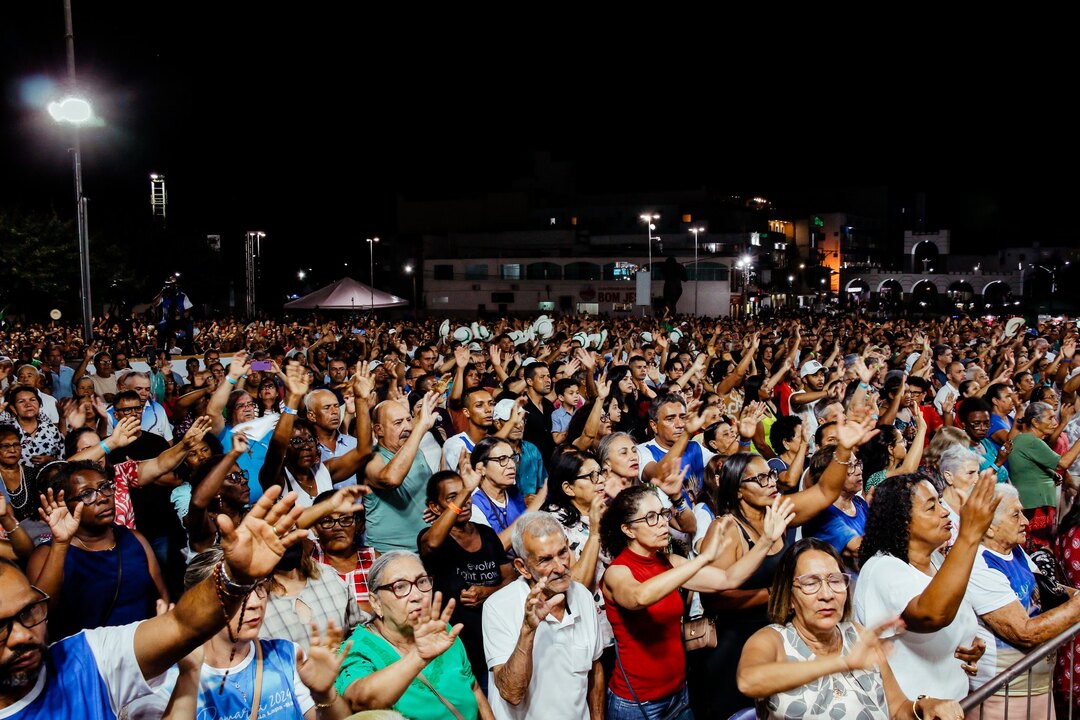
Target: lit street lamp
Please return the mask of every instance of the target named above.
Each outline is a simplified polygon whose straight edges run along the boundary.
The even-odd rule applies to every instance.
[[[695,291],[694,314],[698,315],[698,284],[700,281],[700,277],[698,269],[698,248],[699,234],[706,229],[698,227],[699,228],[691,228],[690,232],[694,234],[695,239],[694,248],[694,261],[695,283]]]
[[[653,214],[647,213],[640,215],[640,219],[646,223],[648,234],[648,265],[649,269],[648,298],[648,304],[650,308],[652,304],[652,281],[653,277],[652,258],[652,242],[655,239],[651,232],[657,228],[652,221],[660,218],[660,214]]]
[[[82,308],[84,341],[88,344],[92,341],[92,310],[86,199],[83,192],[81,166],[79,126],[93,120],[92,107],[87,100],[73,95],[48,105],[48,111],[55,121],[73,125],[73,136],[72,155],[77,215],[77,235],[80,260],[81,304]],[[73,91],[76,86],[76,79],[72,17],[70,0],[64,0],[65,38],[69,82]]]
[[[371,292],[370,296],[371,302],[371,312],[373,312],[374,306],[374,276],[373,253],[374,244],[379,242],[379,238],[377,237],[366,239],[369,246],[370,272],[370,286]]]
[[[407,263],[404,267],[404,272],[412,277],[413,295],[413,300],[414,314],[418,314],[419,310],[418,306],[417,285],[417,278],[412,264]]]

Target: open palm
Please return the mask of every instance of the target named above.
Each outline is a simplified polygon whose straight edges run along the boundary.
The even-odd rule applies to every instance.
[[[71,541],[79,527],[84,505],[80,501],[76,506],[74,516],[68,509],[64,499],[64,492],[60,491],[59,495],[54,498],[53,492],[50,488],[46,494],[41,495],[41,506],[38,511],[41,519],[49,525],[53,541],[59,543],[67,543]]]
[[[221,544],[231,577],[237,582],[247,584],[270,574],[288,547],[299,541],[308,534],[305,530],[293,529],[303,509],[295,505],[297,495],[294,491],[279,500],[281,486],[274,486],[267,490],[238,526],[226,514],[219,515],[217,521],[221,536]]]

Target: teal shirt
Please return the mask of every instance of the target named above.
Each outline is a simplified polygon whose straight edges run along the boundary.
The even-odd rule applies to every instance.
[[[427,483],[432,473],[421,452],[417,452],[408,473],[400,486],[390,489],[374,489],[364,498],[368,543],[381,554],[394,550],[417,551],[417,535],[425,526],[423,515],[426,504]],[[381,446],[377,446],[376,451],[388,465],[395,454]]]
[[[541,454],[538,448],[531,442],[521,440],[521,457],[517,469],[516,484],[523,496],[533,495],[538,493],[545,483],[546,479],[546,472]]]
[[[1057,505],[1057,489],[1054,482],[1056,469],[1061,457],[1047,445],[1045,441],[1036,438],[1033,434],[1025,432],[1016,436],[1013,440],[1013,447],[1009,460],[1009,473],[1013,485],[1017,488],[1022,505],[1025,510]]]
[[[465,720],[475,720],[478,715],[478,705],[473,690],[475,679],[462,642],[458,637],[449,649],[431,661],[421,673],[444,699],[454,706]],[[378,634],[362,625],[356,628],[349,639],[353,644],[345,659],[336,683],[337,692],[344,695],[350,684],[397,662],[401,657],[397,650]],[[411,720],[452,720],[453,715],[446,706],[420,679],[415,678],[392,709]]]

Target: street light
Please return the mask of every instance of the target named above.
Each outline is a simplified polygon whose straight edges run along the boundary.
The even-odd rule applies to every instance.
[[[370,278],[371,292],[370,296],[371,302],[371,312],[373,312],[374,306],[374,279],[373,252],[374,244],[379,242],[379,238],[377,237],[366,239],[369,246],[370,274]]]
[[[695,239],[694,248],[694,260],[695,282],[695,291],[694,314],[698,315],[698,283],[700,282],[700,278],[698,268],[698,248],[699,234],[706,229],[698,227],[699,228],[691,228],[690,232],[694,234]]]
[[[648,239],[648,265],[649,269],[648,284],[648,304],[651,308],[652,302],[652,298],[651,294],[652,290],[652,243],[654,239],[652,232],[656,227],[653,221],[660,218],[659,214],[646,213],[639,216],[647,225]]]
[[[92,341],[92,308],[86,199],[83,193],[81,165],[79,126],[93,120],[92,107],[86,99],[75,96],[70,96],[48,105],[48,111],[55,121],[73,125],[72,159],[77,210],[77,236],[80,261],[80,275],[84,341],[88,344]],[[71,0],[64,0],[65,40],[69,82],[72,89],[76,88],[76,78]]]
[[[413,265],[408,262],[404,267],[404,272],[412,277],[414,314],[418,314],[417,280]]]
[[[304,280],[306,276],[305,272],[303,270],[299,270],[301,271],[298,271],[297,276],[299,280]]]

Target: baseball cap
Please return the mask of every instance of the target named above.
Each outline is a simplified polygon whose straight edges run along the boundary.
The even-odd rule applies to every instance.
[[[368,365],[368,370],[373,371],[377,367],[383,364],[381,360],[371,360]]]
[[[815,360],[810,360],[802,365],[800,372],[800,377],[805,377],[810,375],[814,375],[823,370],[824,370],[824,366],[819,362]]]

